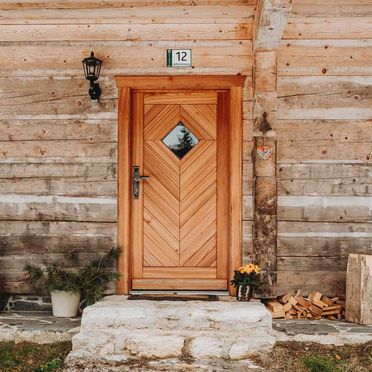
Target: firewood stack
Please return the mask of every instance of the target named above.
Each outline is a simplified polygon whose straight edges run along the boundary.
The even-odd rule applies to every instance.
[[[267,309],[271,312],[273,319],[283,318],[286,319],[305,319],[318,320],[322,318],[326,318],[332,320],[340,319],[344,318],[345,312],[345,301],[338,297],[329,298],[321,293],[316,291],[311,292],[307,298],[303,297],[299,289],[294,296],[290,293],[280,296],[275,300],[270,300],[266,303]]]

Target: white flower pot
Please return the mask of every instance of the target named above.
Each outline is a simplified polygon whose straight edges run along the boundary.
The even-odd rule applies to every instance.
[[[53,316],[58,317],[73,317],[77,316],[80,300],[80,293],[76,293],[56,290],[51,292],[51,298],[52,304]]]

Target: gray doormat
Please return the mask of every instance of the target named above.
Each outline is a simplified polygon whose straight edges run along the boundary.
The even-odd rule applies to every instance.
[[[155,294],[135,294],[133,295],[129,295],[127,299],[130,300],[138,300],[161,301],[219,301],[219,297],[215,295],[167,295],[161,294],[157,295]]]

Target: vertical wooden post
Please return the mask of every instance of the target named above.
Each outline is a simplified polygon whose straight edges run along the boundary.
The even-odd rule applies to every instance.
[[[119,258],[118,269],[122,275],[117,285],[117,294],[128,294],[130,287],[129,279],[130,277],[130,230],[130,189],[131,191],[130,182],[130,135],[130,88],[119,88],[118,115],[118,145],[119,149],[118,156],[118,163],[121,167],[118,170],[118,188],[120,184],[120,190],[118,190],[118,244],[121,250],[121,254]]]
[[[254,94],[254,153],[253,158],[254,180],[254,216],[253,239],[253,256],[255,261],[263,269],[263,285],[261,295],[274,295],[274,286],[276,282],[277,260],[277,191],[276,168],[277,149],[275,127],[277,103],[276,80],[276,51],[263,51],[255,53]]]
[[[234,273],[234,269],[236,269],[241,265],[242,259],[242,211],[243,207],[242,192],[242,153],[243,149],[242,134],[242,87],[232,87],[230,90],[230,142],[231,149],[230,166],[230,198],[231,220],[230,252],[228,272],[229,272],[229,282],[233,277]],[[229,286],[231,296],[235,294],[235,289],[231,286]]]

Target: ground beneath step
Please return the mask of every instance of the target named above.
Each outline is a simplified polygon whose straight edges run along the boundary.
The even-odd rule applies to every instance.
[[[214,361],[209,364],[198,361],[191,364],[177,360],[157,361],[140,360],[127,365],[123,365],[109,368],[92,366],[84,369],[69,370],[62,367],[63,360],[71,349],[71,343],[67,342],[50,345],[38,345],[30,343],[16,344],[12,342],[0,343],[0,371],[4,372],[59,371],[77,372],[82,371],[88,372],[127,371],[136,372],[159,371],[170,371],[174,372],[185,371],[213,371],[217,372],[224,371],[240,372],[251,371],[278,371],[299,372],[312,371],[335,372],[341,371],[360,372],[368,372],[372,370],[372,342],[360,345],[328,346],[313,343],[279,342],[270,353],[256,354],[251,356],[249,361],[238,363],[231,363],[227,361]]]

